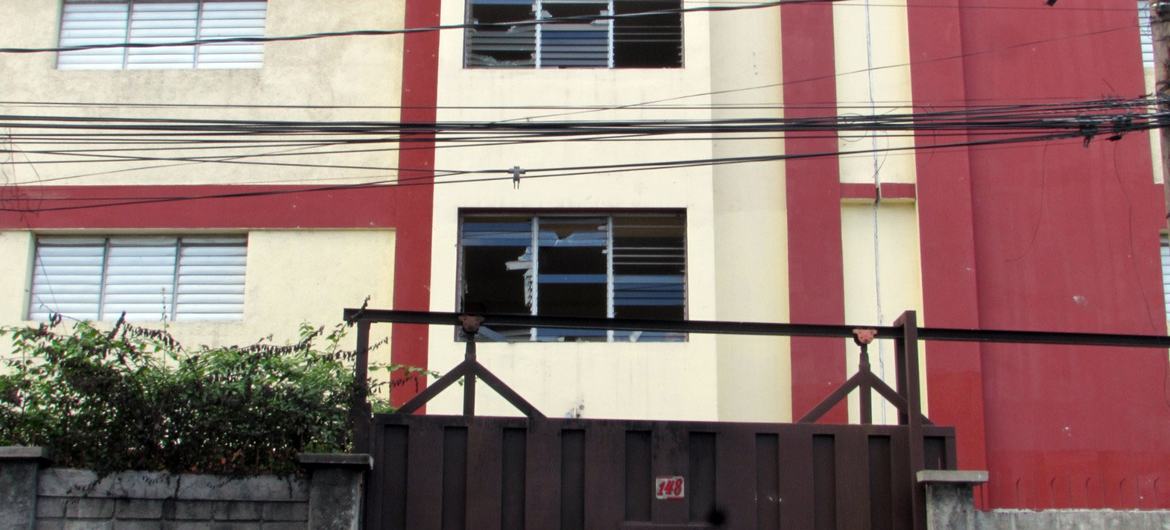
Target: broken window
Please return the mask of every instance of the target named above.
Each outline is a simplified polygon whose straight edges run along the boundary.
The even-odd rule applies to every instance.
[[[461,240],[461,308],[471,312],[602,318],[684,319],[685,305],[685,214],[672,212],[602,214],[469,214],[462,217]],[[678,333],[502,327],[484,328],[478,337],[485,340],[528,341],[679,341],[686,337]]]
[[[466,67],[525,67],[548,68],[583,67],[614,68],[676,68],[682,66],[682,21],[680,0],[468,0],[468,23],[473,26],[466,30]]]

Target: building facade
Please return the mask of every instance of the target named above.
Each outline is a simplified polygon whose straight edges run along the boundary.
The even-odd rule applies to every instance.
[[[271,335],[278,343],[296,338],[300,324],[335,325],[341,308],[369,297],[372,304],[390,305],[393,294],[394,219],[385,191],[307,191],[323,182],[342,184],[377,174],[384,178],[396,155],[392,152],[315,154],[339,149],[289,141],[289,136],[221,135],[217,144],[214,135],[132,136],[133,129],[159,119],[255,121],[397,120],[401,73],[401,39],[330,39],[302,42],[135,49],[99,49],[71,53],[5,54],[0,60],[4,75],[2,114],[29,118],[8,122],[2,198],[5,210],[0,242],[5,297],[0,297],[0,317],[6,324],[41,319],[52,309],[73,317],[113,321],[125,310],[132,321],[161,322],[184,344],[247,344]],[[331,6],[329,16],[312,16],[318,4],[310,1],[204,2],[6,2],[5,47],[43,48],[123,42],[182,41],[200,37],[304,34],[344,30],[362,26],[394,27],[402,25],[402,6],[369,0]],[[112,129],[83,131],[72,137],[49,117],[88,117]],[[108,118],[134,119],[138,122],[111,123]],[[121,207],[86,207],[120,201]]]
[[[199,68],[199,51],[185,68],[139,70],[134,53],[0,55],[7,79],[0,89],[4,114],[311,122],[402,122],[396,149],[335,153],[230,151],[215,162],[169,147],[165,167],[143,167],[143,160],[69,160],[25,141],[10,150],[0,218],[1,322],[34,320],[63,300],[37,270],[54,257],[100,259],[95,311],[81,315],[106,320],[130,301],[110,300],[107,285],[119,246],[171,246],[172,291],[149,283],[143,321],[159,312],[182,339],[227,342],[283,333],[302,321],[328,324],[369,295],[371,307],[773,322],[888,324],[904,310],[917,310],[925,326],[1153,334],[1167,333],[1158,248],[1165,210],[1147,135],[1135,131],[1117,141],[1062,139],[1007,145],[980,145],[977,133],[749,134],[740,131],[556,141],[533,137],[452,140],[428,124],[554,124],[577,127],[613,123],[844,117],[1127,97],[1145,92],[1137,9],[1131,0],[1013,7],[964,1],[815,2],[711,13],[679,1],[427,0],[330,3],[327,15],[310,1],[202,2],[200,8],[260,3],[267,37],[360,29],[415,28],[417,33],[264,43],[259,61],[245,48],[230,68]],[[937,423],[957,426],[961,467],[992,471],[984,502],[999,507],[1170,507],[1166,351],[928,343],[921,358],[927,414]],[[497,329],[480,348],[481,361],[549,416],[791,422],[845,380],[857,361],[855,348],[839,340]],[[131,38],[134,9],[167,2],[9,2],[4,46],[38,48],[69,44],[66,21],[73,8],[123,6]],[[234,290],[182,290],[182,256],[247,241],[243,284]],[[462,358],[463,345],[450,329],[394,328],[388,360],[443,371]],[[878,344],[874,369],[893,380],[892,347]],[[480,414],[513,414],[505,401],[486,395],[477,405]],[[454,393],[431,401],[431,414],[461,410]],[[835,421],[857,420],[855,403],[830,414]],[[894,422],[896,415],[879,405],[873,417]],[[395,390],[398,401],[418,391],[406,385]],[[535,18],[555,23],[509,24]]]

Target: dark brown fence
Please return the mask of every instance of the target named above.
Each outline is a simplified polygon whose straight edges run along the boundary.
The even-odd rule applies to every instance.
[[[351,414],[356,451],[374,453],[375,466],[367,491],[367,529],[643,529],[721,528],[872,529],[925,527],[924,489],[914,478],[918,469],[954,469],[954,430],[935,426],[921,412],[917,344],[919,340],[1095,345],[1170,348],[1170,337],[1108,334],[918,328],[914,311],[905,312],[892,326],[864,327],[833,325],[551,317],[523,315],[461,315],[452,313],[370,310],[346,309],[344,318],[357,326],[356,392]],[[765,424],[548,419],[477,361],[475,338],[480,324],[508,326],[815,337],[853,337],[860,348],[858,371],[794,424]],[[468,339],[465,359],[390,416],[371,416],[365,397],[370,325],[377,322],[460,326]],[[524,413],[528,418],[475,418],[476,380],[481,380]],[[458,381],[463,381],[464,417],[412,416],[423,404]],[[874,339],[893,338],[897,380],[893,388],[870,371],[866,347]],[[820,425],[815,422],[854,391],[858,392],[861,425]],[[873,392],[898,409],[898,426],[867,425]]]
[[[909,465],[908,429],[901,426],[731,423],[502,418],[455,416],[377,415],[373,425],[375,465],[367,495],[366,527],[376,529],[447,530],[576,529],[837,529],[878,530],[913,527]],[[954,468],[954,431],[928,425],[922,430],[927,469]]]

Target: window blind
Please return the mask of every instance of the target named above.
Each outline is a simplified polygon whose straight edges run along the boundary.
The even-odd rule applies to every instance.
[[[263,37],[265,31],[266,1],[230,1],[208,0],[181,2],[162,2],[141,0],[94,2],[71,0],[64,5],[60,41],[61,47],[127,43],[161,43],[236,37]],[[147,48],[109,48],[63,52],[59,54],[58,65],[59,69],[179,69],[202,68],[260,68],[263,56],[263,44],[247,42]]]
[[[128,320],[237,320],[242,318],[246,254],[246,239],[239,237],[137,237],[81,238],[43,237],[38,240],[30,300],[29,319],[45,320],[54,312],[77,319],[114,320],[124,312]]]

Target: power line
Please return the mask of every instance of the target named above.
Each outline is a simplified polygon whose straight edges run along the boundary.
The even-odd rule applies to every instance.
[[[565,22],[625,19],[676,14],[704,12],[725,12],[761,9],[793,4],[832,3],[842,0],[781,0],[777,1],[735,5],[710,5],[694,7],[665,9],[630,13],[564,16],[503,22],[450,24],[412,28],[374,30],[370,29],[267,37],[233,37],[161,42],[127,42],[60,47],[25,48],[15,47],[0,48],[0,54],[23,54],[64,52],[116,48],[149,48],[228,43],[256,43],[301,41],[342,37],[375,36],[388,36],[461,29],[472,29],[486,27],[500,27],[535,26]]]
[[[609,174],[707,166],[767,162],[875,152],[889,152],[978,147],[1030,142],[1059,140],[1082,137],[1079,133],[1068,132],[1013,138],[981,140],[919,146],[892,147],[866,150],[748,156],[684,160],[544,168],[526,168],[525,180],[599,174]],[[85,197],[68,200],[100,200],[113,201],[101,204],[28,208],[0,208],[0,212],[31,213],[76,210],[186,201],[280,195],[383,187],[389,189],[411,186],[445,185],[510,180],[512,175],[450,180],[440,180],[427,177],[384,179],[364,183],[331,185],[289,190],[246,191],[194,196],[173,196],[149,198],[122,197]],[[1150,129],[1150,125],[1124,129],[1123,131],[1101,129],[1100,134],[1113,134]],[[468,170],[466,174],[507,173],[502,169]],[[60,201],[54,198],[35,198],[39,201]],[[1121,139],[1117,136],[1109,139]]]

